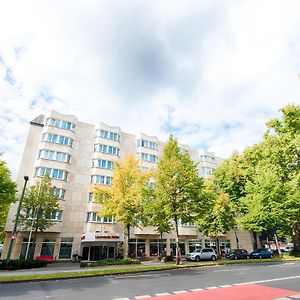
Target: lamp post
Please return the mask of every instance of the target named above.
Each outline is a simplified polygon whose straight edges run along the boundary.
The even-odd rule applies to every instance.
[[[16,237],[15,236],[17,229],[19,218],[19,216],[25,192],[27,183],[29,179],[29,177],[28,176],[24,176],[24,184],[23,189],[20,200],[19,202],[17,211],[16,216],[15,222],[12,233],[7,254],[6,259],[9,260],[11,255],[13,245],[13,241],[14,241]]]

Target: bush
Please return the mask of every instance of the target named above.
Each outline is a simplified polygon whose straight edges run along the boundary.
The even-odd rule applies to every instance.
[[[87,267],[91,266],[93,267],[97,266],[116,265],[124,265],[137,264],[141,264],[141,261],[138,259],[128,258],[126,259],[106,259],[100,260],[96,262],[91,263],[87,262],[82,262],[80,266],[83,267]]]
[[[299,257],[300,257],[300,251],[296,249],[292,249],[294,250],[290,251],[288,255],[290,256]]]
[[[163,257],[164,262],[169,262],[174,260],[174,256],[170,255],[166,255],[168,256]]]
[[[12,270],[25,269],[38,268],[47,266],[47,262],[46,261],[30,260],[23,260],[19,259],[21,260],[1,260],[0,263],[0,270]]]

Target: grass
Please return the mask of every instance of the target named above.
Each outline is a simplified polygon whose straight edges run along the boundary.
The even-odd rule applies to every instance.
[[[203,262],[188,264],[177,265],[173,264],[169,264],[158,266],[133,266],[129,268],[115,269],[109,269],[103,270],[103,269],[72,272],[73,271],[68,272],[49,274],[25,275],[0,276],[0,283],[24,281],[45,280],[67,279],[74,278],[90,277],[99,276],[112,275],[130,273],[147,272],[152,271],[169,270],[190,268],[199,267],[205,267],[219,265],[231,265],[245,263],[255,263],[272,262],[295,261],[300,261],[300,258],[286,257],[288,258],[259,259],[243,260],[234,260],[230,261],[228,260],[212,262]]]

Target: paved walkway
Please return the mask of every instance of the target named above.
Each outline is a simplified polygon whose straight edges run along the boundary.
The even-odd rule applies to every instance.
[[[80,263],[74,262],[65,262],[67,263],[62,262],[49,264],[46,267],[31,269],[7,271],[8,270],[0,270],[0,276],[9,276],[28,275],[51,274],[57,273],[80,272],[84,272],[92,270],[105,270],[129,268],[134,268],[146,266],[157,266],[166,265],[166,263],[162,263],[158,261],[145,261],[138,265],[117,265],[107,266],[91,267],[87,267],[81,268]],[[175,264],[171,262],[170,264]]]

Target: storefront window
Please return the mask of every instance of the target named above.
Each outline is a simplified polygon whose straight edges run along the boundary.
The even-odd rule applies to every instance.
[[[73,238],[63,237],[62,236],[61,240],[59,256],[60,259],[69,259],[71,258],[72,248]]]
[[[150,256],[156,256],[160,254],[160,249],[161,245],[160,244],[162,240],[162,254],[165,255],[166,255],[166,239],[161,239],[163,240],[157,239],[151,239],[150,242]]]
[[[51,238],[44,238],[42,245],[41,251],[40,255],[43,256],[53,256],[55,243],[55,239]]]
[[[146,240],[142,239],[130,239],[129,242],[129,256],[134,257],[141,257],[145,256],[146,246]]]
[[[202,241],[199,239],[192,239],[194,240],[190,240],[189,243],[189,251],[190,253],[196,250],[196,249],[200,249],[202,246]]]
[[[175,256],[176,254],[176,244],[175,239],[171,239],[170,241],[170,245],[171,255]],[[185,241],[183,241],[179,240],[179,246],[181,251],[181,255],[185,255],[186,253],[185,245]]]
[[[27,249],[28,245],[28,238],[23,238],[23,241],[20,255],[20,259],[25,259]],[[29,247],[28,252],[27,258],[29,259],[33,259],[35,247],[35,243],[33,239],[31,239]]]

